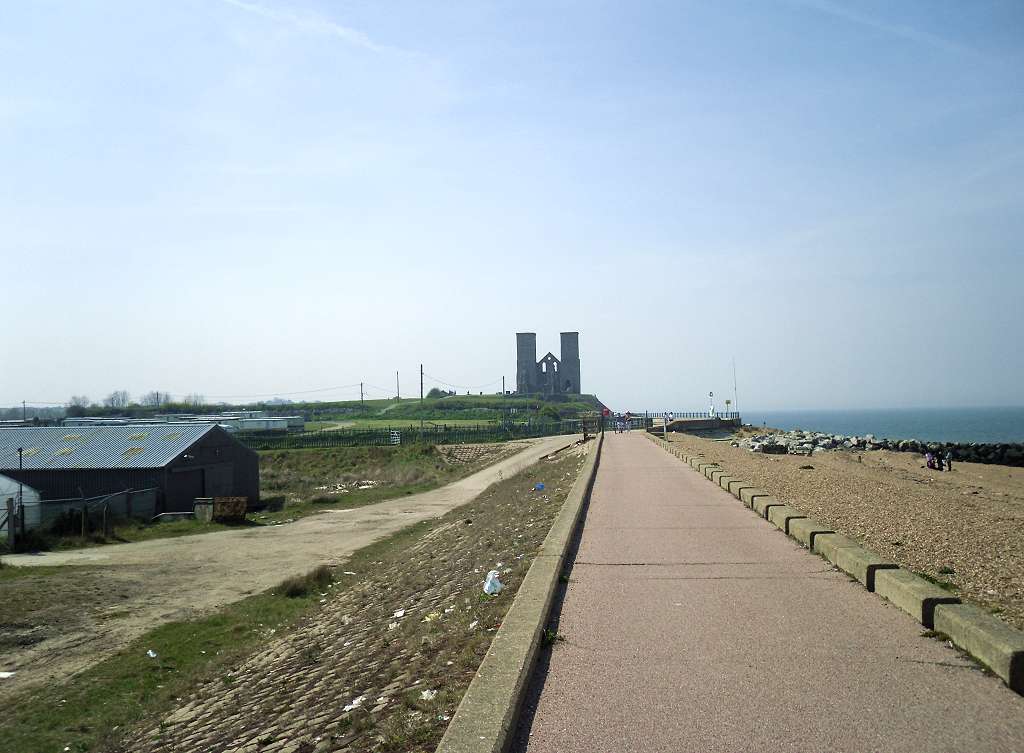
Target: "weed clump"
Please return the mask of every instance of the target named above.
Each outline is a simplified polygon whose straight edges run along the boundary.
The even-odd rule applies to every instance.
[[[303,576],[293,576],[283,581],[279,587],[280,593],[288,598],[298,598],[305,597],[315,590],[322,590],[334,580],[333,572],[329,566],[321,565]]]

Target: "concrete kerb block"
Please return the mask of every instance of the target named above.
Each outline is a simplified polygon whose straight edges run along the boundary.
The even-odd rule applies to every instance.
[[[824,534],[831,534],[835,532],[827,527],[810,518],[804,517],[790,520],[788,534],[804,546],[813,550],[814,546],[814,541],[817,536]]]
[[[549,533],[526,575],[485,656],[436,750],[437,753],[504,753],[508,748],[517,726],[519,711],[535,665],[544,625],[548,619],[568,546],[581,518],[584,505],[592,490],[601,453],[602,438],[598,437],[583,468],[574,483]]]
[[[752,488],[752,485],[747,482],[740,480],[732,480],[726,490],[731,494],[738,499],[741,499],[741,491],[746,488]]]
[[[799,510],[783,504],[770,507],[767,511],[767,519],[774,525],[788,535],[790,522],[795,519],[806,518]]]
[[[934,630],[945,635],[956,645],[969,653],[986,666],[1016,692],[1024,696],[1024,634],[974,606],[966,605],[938,604],[934,611]]]
[[[714,469],[708,474],[708,478],[717,485],[721,477],[730,474],[725,468],[717,467],[719,468]]]
[[[772,507],[784,504],[772,495],[755,497],[753,501],[752,508],[756,513],[767,520],[768,512]]]
[[[755,497],[771,496],[768,492],[762,489],[754,487],[748,487],[750,488],[745,488],[740,491],[740,499],[747,508],[753,508],[753,502]]]
[[[734,477],[728,474],[719,476],[716,482],[719,487],[728,492],[728,484],[736,480]]]
[[[879,570],[899,568],[897,563],[882,558],[874,553],[859,546],[836,548],[833,564],[865,585],[868,591],[874,592],[876,574]]]
[[[712,474],[717,471],[720,472],[725,472],[716,464],[712,465],[707,465],[703,467],[702,472],[704,476],[710,480],[712,479]]]
[[[815,539],[812,548],[815,553],[820,555],[830,562],[835,563],[836,551],[842,547],[859,546],[856,541],[840,534],[835,533],[818,535]]]
[[[925,627],[930,629],[934,628],[934,614],[936,606],[940,604],[959,604],[961,600],[949,592],[903,569],[885,569],[875,573],[875,592],[912,616]]]

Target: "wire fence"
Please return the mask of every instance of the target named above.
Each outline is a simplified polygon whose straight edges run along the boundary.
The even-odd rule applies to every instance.
[[[112,494],[94,497],[56,500],[35,500],[12,506],[13,518],[6,510],[0,511],[0,538],[9,539],[12,528],[16,534],[37,530],[60,530],[66,532],[91,532],[105,527],[116,519],[137,518],[148,520],[156,515],[158,490],[154,489],[128,490]]]
[[[409,426],[360,429],[356,428],[282,434],[265,432],[239,432],[233,436],[243,444],[253,450],[304,449],[355,446],[383,446],[418,443],[439,444],[461,444],[484,443],[567,434],[579,434],[585,430],[593,434],[600,430],[600,418],[588,418],[545,422],[466,425],[451,426],[426,424],[422,427]]]

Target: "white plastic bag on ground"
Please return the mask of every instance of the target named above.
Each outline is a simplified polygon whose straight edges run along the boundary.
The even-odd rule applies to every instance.
[[[483,586],[484,592],[490,595],[497,595],[505,586],[499,581],[499,572],[496,570],[490,570],[487,575]]]

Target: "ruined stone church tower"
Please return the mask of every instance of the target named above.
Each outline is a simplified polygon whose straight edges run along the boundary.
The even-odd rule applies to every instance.
[[[561,332],[560,359],[549,352],[537,362],[536,333],[517,333],[517,393],[522,394],[540,393],[545,394],[581,394],[580,381],[579,332]]]

